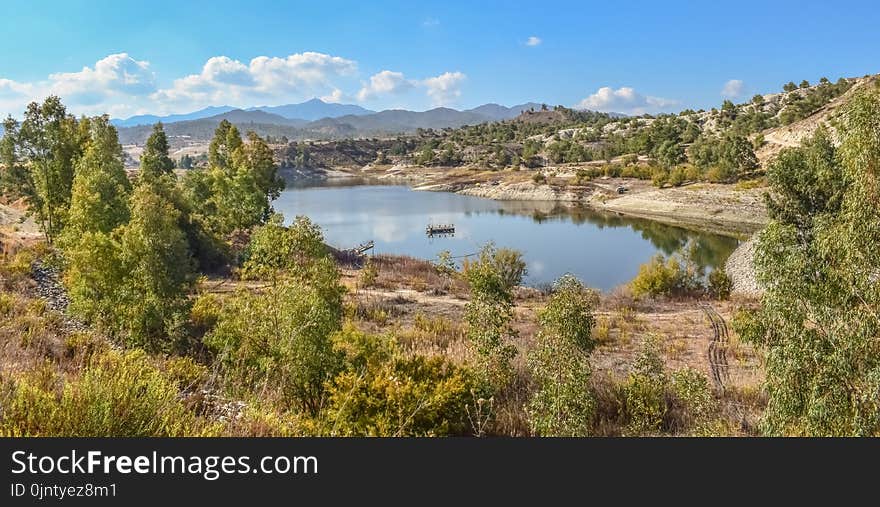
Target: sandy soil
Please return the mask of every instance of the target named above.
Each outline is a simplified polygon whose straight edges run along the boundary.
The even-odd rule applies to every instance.
[[[26,215],[24,202],[18,201],[10,203],[0,203],[0,254],[13,254],[24,246],[30,245],[42,240],[43,236],[38,225],[32,217]]]

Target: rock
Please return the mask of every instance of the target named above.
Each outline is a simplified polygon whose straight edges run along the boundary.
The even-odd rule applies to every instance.
[[[737,249],[730,255],[725,265],[725,270],[732,282],[732,294],[736,294],[753,297],[759,296],[763,293],[763,289],[758,285],[753,263],[754,261],[756,237],[753,237],[739,245]]]

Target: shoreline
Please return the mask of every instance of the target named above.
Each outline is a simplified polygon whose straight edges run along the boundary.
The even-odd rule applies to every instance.
[[[540,172],[553,174],[550,183],[534,183],[531,177],[538,171],[479,171],[457,168],[425,168],[409,166],[378,167],[369,165],[362,168],[337,167],[329,170],[309,170],[309,179],[337,182],[361,179],[381,184],[386,183],[407,185],[414,191],[448,192],[500,201],[551,202],[566,206],[583,206],[595,211],[614,213],[704,232],[719,234],[746,240],[766,224],[767,216],[762,195],[764,189],[737,189],[734,184],[692,183],[677,187],[657,189],[648,181],[629,178],[600,178],[578,185],[572,184],[573,170],[569,168]],[[301,172],[287,182],[305,181]],[[626,188],[625,193],[618,193],[617,188]]]

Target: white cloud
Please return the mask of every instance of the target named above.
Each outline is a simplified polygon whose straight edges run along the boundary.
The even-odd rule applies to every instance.
[[[154,73],[150,70],[148,62],[135,60],[126,53],[120,53],[108,56],[98,61],[93,68],[86,66],[79,72],[60,73],[50,74],[49,79],[50,83],[49,87],[51,92],[66,97],[71,97],[80,94],[105,94],[113,92],[137,95],[153,92],[156,88]]]
[[[578,103],[576,108],[607,112],[616,112],[637,115],[649,113],[655,113],[667,110],[671,107],[678,105],[678,101],[659,97],[641,95],[631,87],[621,87],[616,90],[610,87],[601,87],[595,92]]]
[[[416,89],[424,91],[428,100],[435,105],[454,104],[461,96],[461,85],[465,78],[462,72],[448,72],[424,79],[407,78],[402,72],[383,70],[358,83],[358,62],[343,57],[315,52],[303,52],[281,57],[258,56],[246,62],[220,55],[207,59],[198,71],[172,80],[168,77],[164,86],[160,84],[148,61],[138,60],[126,53],[112,54],[77,71],[52,73],[41,80],[25,82],[0,77],[0,116],[12,115],[20,117],[28,102],[39,101],[52,94],[60,96],[71,113],[92,115],[106,113],[120,119],[136,114],[162,114],[187,112],[207,106],[227,105],[245,107],[257,104],[278,104],[301,101],[316,97],[328,102],[375,101],[382,105],[393,96],[401,97]],[[408,101],[400,107],[413,107]]]
[[[421,82],[427,89],[427,93],[435,106],[443,106],[451,104],[457,101],[461,95],[461,85],[467,77],[464,73],[457,72],[446,72],[438,76],[425,79]]]
[[[304,98],[310,95],[328,94],[331,98],[338,88],[333,84],[337,78],[353,75],[357,69],[356,62],[341,57],[313,52],[305,52],[282,57],[257,56],[247,64],[222,56],[210,58],[204,65],[200,74],[189,75],[174,81],[170,88],[157,91],[151,98],[168,105],[184,103],[205,105],[227,103],[241,104],[250,100],[285,100],[291,98]]]
[[[338,103],[342,102],[345,96],[341,90],[335,87],[329,94],[320,97],[321,100],[328,103]]]
[[[135,60],[126,53],[119,53],[110,55],[96,62],[93,67],[85,66],[78,72],[62,72],[50,74],[45,80],[28,83],[23,83],[0,78],[0,113],[19,115],[29,101],[45,99],[48,95],[58,95],[77,112],[87,114],[112,113],[130,108],[129,97],[145,96],[156,90],[156,80],[148,62]]]
[[[384,70],[370,77],[369,83],[365,83],[357,95],[358,101],[366,101],[381,95],[394,94],[398,94],[411,90],[415,85],[413,82],[405,78],[404,73]]]
[[[430,28],[435,27],[440,25],[440,21],[436,18],[430,17],[431,18],[426,18],[422,23],[423,27]]]
[[[726,98],[733,99],[741,97],[745,91],[745,85],[743,81],[737,79],[733,79],[726,82],[721,92],[721,95]]]
[[[527,46],[531,46],[532,47],[540,45],[542,43],[542,39],[536,36],[530,36],[525,43]]]

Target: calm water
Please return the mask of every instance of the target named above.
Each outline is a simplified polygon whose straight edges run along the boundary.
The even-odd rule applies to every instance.
[[[387,186],[325,183],[318,186],[288,187],[273,205],[290,222],[296,215],[305,215],[322,227],[327,243],[340,248],[349,248],[370,240],[375,241],[375,253],[393,253],[434,260],[440,251],[449,250],[454,257],[472,254],[488,241],[523,252],[528,265],[527,284],[537,284],[552,281],[566,273],[574,274],[590,286],[606,290],[625,283],[634,277],[640,265],[657,253],[671,254],[693,240],[696,247],[696,261],[711,268],[723,263],[738,243],[736,239],[678,228],[650,221],[541,202],[504,202],[449,193],[414,191],[404,186]],[[425,227],[430,223],[452,223],[457,228],[453,237],[427,237]]]

